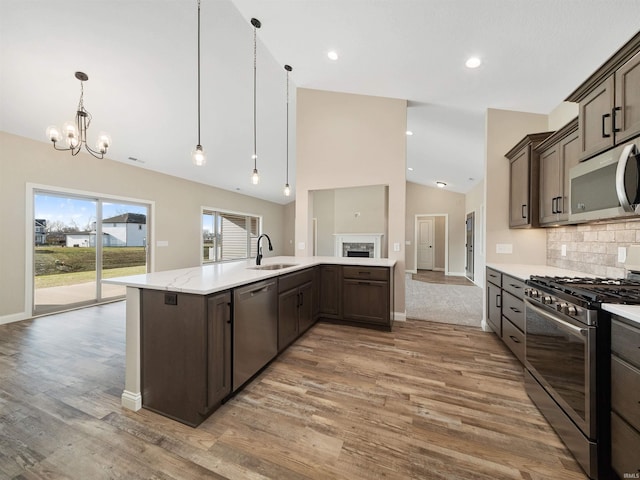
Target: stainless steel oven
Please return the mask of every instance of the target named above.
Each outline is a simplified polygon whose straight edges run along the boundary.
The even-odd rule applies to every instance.
[[[589,326],[557,311],[553,312],[536,306],[528,297],[525,301],[526,329],[525,366],[545,390],[570,418],[588,439],[595,439],[597,434],[596,419],[596,380],[595,376],[596,352],[596,326]]]

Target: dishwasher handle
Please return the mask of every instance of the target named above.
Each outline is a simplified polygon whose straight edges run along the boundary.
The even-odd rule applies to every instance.
[[[275,281],[265,284],[261,284],[249,290],[245,291],[238,292],[240,299],[245,299],[243,298],[251,297],[268,292],[275,287]]]

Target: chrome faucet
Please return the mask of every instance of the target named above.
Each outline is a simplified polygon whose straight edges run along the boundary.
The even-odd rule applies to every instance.
[[[262,252],[262,248],[260,244],[261,239],[265,237],[267,238],[269,251],[272,251],[273,249],[271,241],[268,235],[266,234],[262,234],[258,237],[257,242],[257,247],[258,253],[256,259],[256,265],[261,265],[261,261],[263,257]]]

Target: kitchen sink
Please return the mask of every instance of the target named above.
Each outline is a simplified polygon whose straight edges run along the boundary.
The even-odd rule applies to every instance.
[[[297,264],[267,264],[258,266],[253,267],[249,267],[252,269],[259,270],[277,270],[295,266],[299,265]]]

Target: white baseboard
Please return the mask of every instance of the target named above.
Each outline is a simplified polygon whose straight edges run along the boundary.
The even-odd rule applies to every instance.
[[[22,312],[20,313],[12,314],[8,315],[0,316],[0,325],[25,320],[31,318],[26,312]]]
[[[136,393],[124,390],[121,397],[121,403],[122,407],[130,410],[137,411],[142,408],[142,397],[141,393]]]
[[[411,270],[405,270],[405,273],[410,274],[417,274],[417,270],[415,269]]]
[[[493,333],[493,330],[486,321],[484,318],[481,322],[481,327],[483,331]]]
[[[449,272],[448,275],[451,276],[459,276],[466,277],[466,273],[464,272]]]
[[[394,321],[406,321],[406,311],[404,312],[394,312]]]

